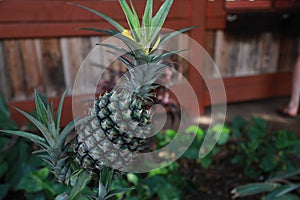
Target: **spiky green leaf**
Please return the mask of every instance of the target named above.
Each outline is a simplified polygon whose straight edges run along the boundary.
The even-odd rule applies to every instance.
[[[71,134],[75,127],[75,120],[73,120],[67,124],[61,132],[59,136],[58,137],[57,146],[58,148],[62,148],[65,142],[67,137]]]
[[[45,126],[38,120],[29,114],[17,108],[14,108],[28,119],[39,129],[49,145],[53,147],[56,142],[54,138],[53,137],[53,136],[49,131],[46,126]]]
[[[159,46],[163,45],[164,43],[175,37],[180,34],[188,31],[197,27],[198,26],[193,26],[185,28],[184,28],[177,31],[173,32],[169,34],[168,34],[162,38],[159,44]]]
[[[151,27],[155,29],[151,30],[153,31],[150,37],[153,38],[155,38],[160,30],[161,30],[162,26],[164,23],[166,19],[170,9],[172,5],[174,0],[165,0],[163,4],[160,8],[156,14],[153,18],[151,23]]]
[[[170,57],[170,56],[175,55],[181,52],[187,51],[189,49],[183,49],[181,50],[171,51],[157,56],[153,58],[152,62],[154,63],[158,63],[160,61]]]
[[[265,200],[271,200],[275,198],[277,198],[286,194],[290,192],[299,188],[300,188],[300,184],[287,184],[285,185],[284,185],[275,189],[275,190],[271,192],[267,195],[266,196],[264,199]]]
[[[46,143],[45,139],[37,135],[30,133],[21,131],[7,130],[0,130],[2,132],[7,134],[20,136],[25,138],[37,144]]]
[[[82,5],[77,4],[73,3],[70,3],[70,4],[86,10],[93,13],[102,18],[108,22],[116,28],[121,32],[125,29],[123,26],[122,26],[116,21],[110,17],[102,13],[95,10]]]
[[[44,103],[37,91],[34,91],[34,96],[35,100],[36,110],[39,120],[41,121],[44,126],[48,127],[48,117],[46,105]]]
[[[141,37],[140,33],[141,29],[139,19],[135,10],[132,4],[132,11],[130,8],[126,1],[127,0],[119,0],[119,2],[121,6],[131,30],[134,38],[137,42],[139,42]]]
[[[277,188],[281,186],[281,184],[277,183],[270,183],[266,182],[264,183],[254,183],[248,184],[238,187],[231,191],[232,195],[233,193],[233,198],[241,197],[246,196],[263,193],[264,192],[268,192],[272,191]]]
[[[147,28],[151,27],[152,14],[153,10],[153,0],[147,0],[147,1],[144,12],[143,19],[142,18],[143,22],[143,28]],[[149,36],[148,31],[146,34],[147,39]]]
[[[67,94],[67,89],[63,94],[60,100],[56,113],[56,128],[58,132],[60,128],[60,124],[62,111],[63,106],[66,94]]]
[[[133,188],[118,188],[120,189],[115,189],[108,192],[107,194],[103,199],[103,200],[107,200],[117,195],[117,194],[124,193],[128,191],[135,189]]]

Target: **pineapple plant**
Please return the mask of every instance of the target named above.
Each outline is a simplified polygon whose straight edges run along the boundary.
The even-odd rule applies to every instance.
[[[118,30],[114,30],[108,29],[104,30],[95,28],[81,28],[84,30],[88,30],[106,34],[121,40],[128,48],[127,49],[111,44],[99,44],[111,49],[107,52],[116,55],[118,60],[122,62],[128,70],[127,76],[123,77],[124,83],[121,88],[114,90],[108,91],[96,99],[92,108],[89,112],[90,120],[80,124],[77,132],[76,143],[74,150],[76,155],[77,162],[84,168],[88,170],[101,170],[102,167],[107,165],[121,171],[131,164],[136,154],[144,149],[146,140],[149,136],[151,131],[151,118],[150,109],[153,104],[155,96],[154,90],[157,86],[154,81],[160,76],[160,71],[168,65],[161,61],[181,51],[179,50],[159,54],[155,53],[158,48],[167,41],[182,32],[189,30],[193,27],[183,29],[177,32],[172,33],[162,38],[160,36],[160,31],[174,0],[168,0],[164,1],[157,13],[153,16],[152,12],[153,0],[147,0],[143,17],[141,23],[131,0],[130,5],[124,0],[118,0],[124,12],[130,29],[126,29],[113,19],[90,8],[76,4],[72,4],[91,12],[106,20]]]
[[[169,64],[163,60],[183,50],[178,50],[162,53],[157,51],[165,42],[183,32],[190,30],[195,27],[188,27],[161,37],[160,32],[174,0],[165,0],[155,15],[153,17],[153,0],[147,0],[141,23],[132,2],[128,4],[126,0],[118,0],[128,22],[129,29],[126,29],[113,19],[102,13],[90,8],[77,4],[73,5],[93,13],[107,21],[117,29],[114,29],[80,28],[84,30],[94,31],[114,37],[120,40],[126,45],[127,49],[113,44],[99,44],[109,49],[108,53],[116,55],[118,60],[126,66],[128,73],[123,77],[123,84],[117,89],[110,90],[96,98],[93,105],[86,116],[79,120],[72,120],[64,129],[60,130],[60,122],[65,93],[61,99],[55,117],[52,105],[48,103],[44,103],[39,95],[35,92],[35,98],[37,118],[23,111],[18,110],[34,124],[41,133],[41,137],[29,132],[5,130],[1,131],[7,134],[22,136],[30,140],[40,146],[41,150],[37,151],[43,160],[47,162],[59,182],[71,186],[70,190],[56,198],[61,200],[74,199],[97,199],[102,200],[110,198],[118,193],[130,190],[126,188],[111,190],[113,180],[118,171],[126,171],[128,166],[133,162],[136,155],[145,148],[145,143],[151,131],[151,114],[150,110],[155,98],[156,80],[160,75],[161,70]]]

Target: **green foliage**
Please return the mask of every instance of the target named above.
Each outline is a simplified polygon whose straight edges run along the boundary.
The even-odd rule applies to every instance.
[[[191,137],[191,134],[195,134],[196,136],[194,140],[188,149],[182,156],[182,158],[185,158],[189,160],[200,160],[200,164],[202,167],[207,169],[212,163],[214,158],[222,149],[227,142],[228,142],[230,134],[230,130],[229,127],[225,126],[217,125],[213,126],[212,128],[205,131],[198,127],[199,126],[191,125],[185,131],[186,138]],[[203,144],[204,139],[207,134],[218,135],[220,135],[220,137],[214,139],[218,142],[216,144],[208,155],[203,158],[199,159],[199,151],[201,147]],[[166,145],[176,136],[177,132],[174,130],[166,130],[164,133],[156,135],[156,140],[157,148],[160,148]],[[217,132],[221,134],[212,134]]]
[[[299,187],[300,189],[300,182],[299,178],[300,172],[299,170],[295,170],[297,171],[282,173],[278,173],[270,178],[264,182],[260,183],[252,183],[241,186],[238,187],[233,190],[232,189],[233,198],[235,198],[253,195],[258,194],[265,194],[262,199],[265,200],[298,200],[300,199],[299,194],[294,193]]]
[[[22,195],[28,199],[52,199],[62,191],[66,189],[64,185],[56,183],[54,178],[49,174],[49,170],[43,161],[35,155],[32,155],[33,148],[28,142],[21,138],[15,136],[10,138],[2,134],[0,136],[0,152],[1,150],[0,159],[0,199],[7,198],[14,192],[19,192],[19,195]],[[17,125],[10,117],[10,111],[2,96],[0,96],[0,130],[11,130],[18,131],[19,129]]]
[[[155,170],[150,172],[146,174],[134,174],[130,173],[125,176],[117,182],[115,184],[116,186],[121,187],[127,187],[131,186],[136,189],[129,191],[122,195],[118,195],[118,199],[135,200],[145,200],[157,198],[161,200],[178,199],[183,199],[188,194],[195,193],[196,189],[192,182],[181,176],[178,171],[179,165],[176,161],[167,167],[160,169]]]
[[[299,157],[300,142],[295,133],[285,130],[275,131],[269,130],[265,121],[260,118],[254,118],[248,121],[238,117],[233,120],[232,129],[233,138],[237,144],[236,153],[235,157],[232,159],[232,163],[244,166],[244,174],[249,177],[254,179],[259,177],[259,176],[271,174],[278,171],[288,171],[295,170],[298,166],[289,158],[294,157]]]
[[[184,162],[191,160],[199,162],[202,167],[207,168],[212,164],[214,158],[221,150],[227,142],[229,138],[230,128],[217,125],[213,126],[210,130],[205,131],[195,125],[191,125],[186,129],[184,134],[187,136],[182,139],[189,139],[191,134],[196,135],[195,139],[190,147],[179,160],[163,168],[154,170],[145,174],[132,174],[131,172],[115,183],[114,187],[134,187],[135,189],[118,196],[118,199],[135,200],[145,200],[157,198],[161,200],[174,200],[185,199],[189,195],[197,193],[197,187],[191,181],[180,174],[180,165]],[[217,131],[220,132],[220,136],[216,145],[211,152],[205,158],[199,159],[199,150],[204,140],[206,134]],[[178,132],[169,128],[162,133],[156,134],[155,139],[156,149],[162,148],[174,139]]]
[[[183,158],[186,158],[190,160],[199,160],[202,167],[206,169],[212,164],[215,156],[220,153],[225,144],[229,141],[230,131],[229,127],[225,126],[224,127],[220,125],[214,125],[212,128],[205,131],[195,126],[191,126],[187,128],[186,133],[188,134],[192,132],[196,133],[196,137],[195,139],[187,151],[183,154]],[[219,136],[218,138],[214,138],[217,142],[213,148],[205,157],[200,159],[199,156],[199,151],[201,148],[203,144],[205,138],[208,134],[212,135],[214,137]],[[215,134],[218,133],[220,134]]]

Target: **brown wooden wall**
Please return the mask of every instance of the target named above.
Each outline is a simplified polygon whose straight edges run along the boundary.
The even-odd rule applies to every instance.
[[[126,24],[125,18],[119,5],[117,0],[77,0],[73,1],[65,0],[9,0],[7,1],[0,1],[0,93],[3,93],[6,99],[12,102],[11,104],[27,111],[33,110],[34,105],[32,101],[33,90],[36,89],[43,92],[55,102],[57,102],[57,96],[61,94],[65,89],[71,89],[78,69],[83,60],[91,50],[96,42],[106,39],[102,36],[89,31],[79,31],[77,28],[85,27],[112,28],[108,23],[93,14],[67,3],[76,3],[87,6],[100,11],[110,16],[119,21],[122,25]],[[202,44],[204,36],[204,19],[200,13],[204,13],[203,0],[175,0],[167,20],[164,27],[176,30],[190,26],[195,25],[200,27],[191,31],[190,35]],[[139,15],[142,14],[145,4],[145,0],[133,1]],[[68,96],[66,105],[68,116],[64,121],[65,122],[72,119],[71,110],[71,98]],[[198,77],[189,77],[199,92],[201,89],[201,79]],[[154,0],[154,11],[157,11],[162,1],[160,0]],[[20,121],[24,120],[11,108],[14,118]],[[187,74],[186,66],[183,70]]]

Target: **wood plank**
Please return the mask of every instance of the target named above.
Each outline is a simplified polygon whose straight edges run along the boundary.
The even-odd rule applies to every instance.
[[[42,1],[32,0],[26,0],[26,4],[21,0],[15,0],[13,1],[0,1],[0,22],[49,22],[53,21],[57,22],[64,21],[104,21],[104,20],[89,12],[77,7],[68,4],[70,1],[68,0],[46,0]],[[94,9],[104,13],[108,15],[113,11],[113,18],[117,20],[123,20],[124,16],[123,12],[117,1],[104,1],[86,0],[84,1],[71,1],[73,3],[77,3]],[[176,0],[173,5],[167,18],[188,18],[192,15],[189,11],[191,10],[191,0]],[[145,1],[134,1],[135,8],[140,15],[143,11],[145,6]],[[162,3],[160,0],[156,0],[154,3],[154,11],[156,12]]]
[[[299,39],[291,36],[292,35],[287,34],[283,34],[281,38],[280,44],[280,48],[278,66],[277,71],[281,72],[284,71],[291,71],[293,68],[297,57],[299,52],[298,47]]]
[[[11,83],[9,78],[8,67],[6,63],[6,58],[7,60],[4,50],[5,52],[4,45],[4,41],[0,40],[0,92],[4,97],[6,100],[10,100],[12,96],[12,92]]]
[[[218,17],[222,18],[224,17],[225,19],[226,11],[224,5],[224,1],[207,1],[207,5],[206,14],[207,17]]]
[[[26,84],[25,80],[23,64],[21,56],[20,45],[19,41],[15,40],[5,40],[4,43],[6,59],[6,62],[9,74],[9,77],[11,81],[12,90],[13,96],[12,98],[15,100],[22,100],[26,99]]]
[[[27,23],[0,23],[0,38],[4,39],[11,38],[24,38],[47,37],[59,37],[74,36],[103,35],[98,33],[90,31],[77,30],[78,28],[87,27],[106,28],[110,27],[109,23],[101,21],[99,22],[91,22],[87,21],[87,22],[57,22],[42,23],[44,22],[37,23],[33,22]],[[171,19],[166,21],[164,27],[170,29],[177,30],[193,25],[188,17],[183,19]],[[121,22],[122,25],[126,25],[125,21]]]
[[[298,7],[300,6],[300,2],[299,1],[291,0],[276,0],[275,3],[275,7],[278,8],[294,8],[298,6]]]
[[[206,0],[193,0],[192,3],[192,11],[191,9],[192,17],[191,21],[192,25],[194,25],[199,26],[192,31],[190,36],[200,44],[200,45],[204,46],[205,44],[205,38],[204,34],[205,29],[204,24],[205,26],[206,11],[205,13],[206,7]],[[189,75],[188,79],[190,82],[195,92],[198,96],[198,102],[202,102],[202,92],[203,80],[201,76],[195,67],[197,66],[194,66],[190,65],[189,70]],[[203,61],[203,51],[199,49],[197,45],[193,43],[192,43],[190,47],[191,51],[191,63],[198,63],[202,61]],[[199,109],[202,114],[204,112],[204,108],[202,104],[200,103],[199,105]],[[191,115],[195,115],[194,110],[191,110]],[[197,69],[201,71],[204,69],[200,68],[202,69]]]
[[[43,74],[43,78],[45,82],[44,84],[45,86],[47,96],[50,97],[56,96],[62,93],[65,89],[65,84],[62,59],[60,43],[59,44],[59,39],[53,38],[49,39],[44,39],[40,41],[41,43],[42,60]]]
[[[60,41],[62,55],[63,65],[64,75],[66,87],[71,91],[72,91],[73,86],[76,76],[77,72],[81,65],[84,58],[83,39],[78,37],[75,37],[71,38],[61,38]]]
[[[211,17],[207,18],[206,23],[206,30],[222,29],[225,29],[226,27],[226,20],[225,16],[223,17]]]
[[[43,86],[41,68],[38,61],[37,52],[35,44],[35,40],[31,39],[24,39],[20,40],[20,49],[22,53],[22,63],[24,67],[24,71],[26,86],[26,90],[25,90],[27,97],[29,97],[33,96],[33,93],[35,89],[41,91],[43,91]]]
[[[9,102],[8,104],[11,114],[12,119],[16,121],[19,126],[20,127],[29,123],[28,119],[26,118],[15,109],[14,110],[15,107],[20,109],[26,112],[30,112],[34,110],[35,108],[35,104],[34,100],[25,100],[21,101],[17,101]],[[73,120],[72,105],[72,97],[68,95],[65,99],[65,101],[62,113],[61,125],[62,127],[66,125],[72,120]],[[53,106],[56,111],[57,108],[59,103],[60,97],[56,97],[54,98],[49,98],[48,100],[53,103]]]
[[[277,70],[279,54],[279,37],[275,33],[268,32],[260,34],[260,44],[261,44],[259,48],[259,62],[260,72],[263,73],[269,73],[276,72]]]
[[[225,88],[226,90],[227,102],[236,102],[273,97],[280,96],[285,96],[290,95],[292,82],[292,72],[284,72],[280,73],[268,74],[262,75],[248,76],[232,78],[223,78]],[[221,88],[218,83],[219,82],[212,79],[207,82],[213,90],[217,93]],[[203,105],[207,106],[211,105],[210,100],[209,93],[206,89],[203,93]],[[215,102],[218,103],[225,103],[223,102]]]
[[[263,9],[261,10],[267,9],[271,9],[272,7],[272,0],[257,0],[253,1],[245,0],[240,0],[238,1],[226,1],[225,4],[225,8],[229,10],[254,10]]]

